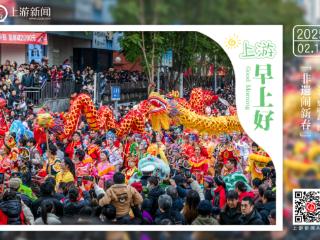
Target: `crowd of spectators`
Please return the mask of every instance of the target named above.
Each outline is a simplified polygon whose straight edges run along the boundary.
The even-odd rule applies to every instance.
[[[243,224],[248,225],[275,224],[275,174],[272,162],[263,170],[263,179],[251,179],[250,173],[245,168],[248,164],[248,153],[254,152],[255,145],[248,137],[241,134],[228,134],[220,136],[211,135],[201,136],[187,131],[181,126],[173,126],[170,130],[157,133],[153,132],[150,123],[146,123],[146,135],[131,133],[123,137],[116,136],[114,130],[107,132],[103,130],[96,132],[90,131],[86,119],[80,118],[77,130],[70,139],[60,139],[54,134],[49,134],[48,144],[39,144],[35,138],[20,137],[17,142],[15,133],[6,133],[1,148],[0,171],[3,175],[4,182],[1,186],[0,209],[0,224],[181,224],[215,225],[220,224]],[[32,103],[25,99],[24,89],[40,85],[45,81],[59,84],[63,81],[75,81],[79,91],[92,86],[94,71],[88,67],[83,72],[77,71],[74,75],[67,60],[60,67],[54,66],[49,68],[46,59],[41,64],[33,63],[17,67],[16,63],[7,62],[1,66],[1,81],[3,98],[7,99],[9,112],[5,114],[9,124],[14,120],[21,121],[30,131],[34,130],[36,114],[33,112]],[[132,183],[128,183],[128,177],[137,167],[140,160],[149,156],[158,158],[170,167],[170,173],[161,179],[152,169],[140,170],[141,179]],[[240,150],[240,156],[237,160],[232,157],[222,164],[224,171],[217,162],[208,163],[214,159],[219,159],[219,154],[224,145]],[[140,75],[135,73],[131,75],[124,72],[117,73],[110,69],[105,74],[106,81],[140,81]],[[235,101],[234,89],[227,84],[217,91],[218,95],[233,105]],[[223,177],[236,172],[245,176],[247,180],[238,180],[233,189],[228,189]],[[229,115],[227,105],[221,101],[210,106],[214,115]],[[134,106],[129,106],[119,109],[120,119]],[[208,165],[203,169],[198,169],[191,164],[202,162]],[[29,157],[27,162],[22,154],[27,149]],[[105,169],[114,168],[113,174]]]

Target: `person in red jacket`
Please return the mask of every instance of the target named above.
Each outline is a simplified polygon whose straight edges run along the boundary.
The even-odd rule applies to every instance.
[[[72,140],[68,145],[65,150],[66,155],[67,154],[70,159],[73,159],[73,157],[75,149],[82,149],[81,138],[81,136],[79,132],[75,132],[72,137]]]
[[[254,192],[250,191],[246,191],[248,190],[246,184],[242,181],[238,181],[237,183],[236,181],[235,187],[235,191],[238,193],[239,197],[239,202],[241,202],[244,197],[249,197],[253,199],[253,200],[255,199],[255,195]]]
[[[212,201],[212,205],[221,208],[219,209],[224,209],[227,200],[226,199],[226,187],[225,182],[224,182],[222,177],[220,176],[215,176],[214,178],[214,182],[216,187],[214,191],[214,197]]]

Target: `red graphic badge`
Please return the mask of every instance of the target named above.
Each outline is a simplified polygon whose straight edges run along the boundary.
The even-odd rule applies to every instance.
[[[316,204],[313,202],[307,202],[306,204],[306,208],[307,212],[312,213],[316,211]]]

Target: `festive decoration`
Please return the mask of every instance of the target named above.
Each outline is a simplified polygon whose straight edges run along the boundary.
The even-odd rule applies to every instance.
[[[145,121],[150,120],[152,127],[154,131],[160,131],[161,129],[168,130],[171,123],[181,124],[200,133],[205,132],[212,134],[227,133],[235,131],[242,131],[238,118],[233,116],[208,117],[204,115],[205,107],[218,100],[218,97],[210,91],[196,88],[192,91],[189,104],[185,99],[178,98],[178,92],[172,92],[167,95],[167,99],[158,93],[152,92],[147,100],[140,102],[136,107],[132,109],[118,122],[114,118],[112,110],[106,106],[102,106],[98,111],[95,107],[90,96],[85,94],[79,94],[72,102],[68,113],[62,114],[58,117],[54,118],[48,113],[39,114],[37,120],[38,126],[48,129],[52,132],[57,133],[60,139],[69,138],[76,129],[79,121],[80,115],[84,114],[90,128],[95,131],[102,129],[106,130],[115,129],[116,135],[120,137],[130,132],[137,132],[144,133],[145,129]]]
[[[54,125],[54,120],[52,116],[48,113],[41,113],[43,114],[38,114],[37,119],[37,123],[38,123],[40,127],[47,128],[53,127]]]
[[[206,106],[211,105],[219,99],[217,95],[213,95],[215,94],[211,91],[209,90],[204,90],[200,88],[194,88],[191,93],[190,98],[190,105],[193,110],[195,110],[196,113],[200,114],[204,114]]]
[[[248,158],[249,162],[248,170],[251,174],[251,178],[253,179],[258,178],[262,180],[263,178],[262,170],[265,166],[266,168],[267,163],[271,161],[271,158],[268,156],[266,156],[266,153],[262,151],[257,152],[259,153],[254,153],[250,154]]]
[[[168,164],[167,164],[162,160],[156,157],[150,155],[145,158],[141,159],[140,160],[138,164],[138,171],[133,174],[129,181],[130,184],[134,182],[139,181],[140,177],[138,172],[142,172],[140,171],[146,167],[149,166],[149,167],[153,166],[154,168],[152,175],[155,176],[160,177],[158,178],[162,179],[166,178],[170,173],[170,168]]]
[[[230,174],[229,174],[223,177],[224,183],[225,181],[227,191],[234,190],[235,190],[235,184],[239,181],[240,181],[244,182],[247,187],[247,191],[250,191],[251,189],[251,188],[246,177],[240,172],[235,172]]]
[[[26,127],[20,120],[14,120],[11,125],[9,131],[11,133],[15,133],[16,135],[16,142],[19,142],[20,139],[24,137],[27,139],[33,137],[33,133],[28,129]]]

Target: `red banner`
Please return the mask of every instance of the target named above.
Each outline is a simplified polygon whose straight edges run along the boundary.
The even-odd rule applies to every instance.
[[[48,44],[47,35],[46,33],[40,32],[0,32],[0,43],[13,44],[37,44],[46,45]]]

